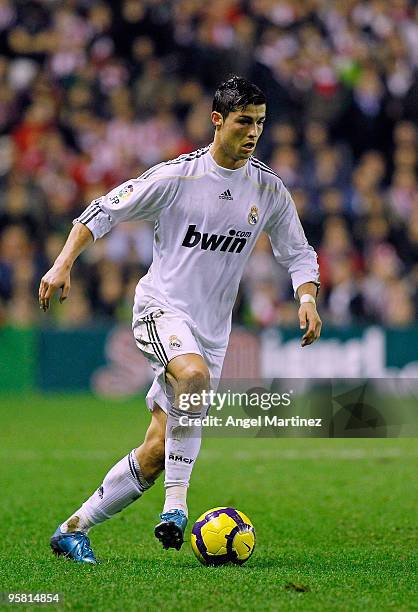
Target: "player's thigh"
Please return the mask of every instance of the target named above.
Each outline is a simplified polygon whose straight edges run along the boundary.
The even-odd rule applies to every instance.
[[[159,404],[163,411],[167,413],[175,402],[179,392],[199,392],[211,386],[212,377],[217,380],[220,376],[225,350],[207,352],[198,341],[189,324],[179,313],[169,310],[157,309],[147,315],[136,320],[134,326],[134,335],[137,346],[148,360],[154,370],[155,374],[153,385],[147,395],[147,403],[149,410],[153,411],[155,403]],[[192,388],[179,389],[177,381],[185,377],[194,381]]]
[[[202,359],[201,350],[186,320],[176,313],[169,311],[158,309],[139,319],[135,322],[133,331],[137,346],[148,360],[153,368],[157,376],[165,373],[170,363],[178,357],[194,354]]]

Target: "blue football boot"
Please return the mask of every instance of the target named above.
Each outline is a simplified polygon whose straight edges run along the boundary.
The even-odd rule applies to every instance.
[[[80,563],[98,564],[98,563],[91,547],[89,538],[85,533],[78,531],[65,533],[61,531],[60,526],[58,526],[50,541],[50,545],[55,555],[60,556],[64,556]]]
[[[160,514],[161,521],[155,528],[154,534],[161,542],[165,549],[171,548],[180,549],[184,541],[184,533],[187,523],[187,517],[183,510],[178,509],[174,509],[167,512]]]

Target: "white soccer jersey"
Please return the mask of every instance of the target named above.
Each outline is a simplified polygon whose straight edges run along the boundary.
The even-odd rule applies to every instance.
[[[226,348],[230,331],[232,311],[245,265],[262,230],[269,234],[275,258],[289,271],[295,291],[304,282],[320,283],[316,253],[306,239],[291,196],[278,176],[264,164],[252,156],[243,167],[233,170],[218,166],[207,147],[154,166],[138,178],[127,181],[93,202],[74,222],[80,221],[89,228],[95,240],[106,234],[119,222],[138,219],[154,220],[155,226],[152,264],[148,272],[137,284],[133,314],[134,321],[159,307],[166,307],[181,314],[190,324],[204,346],[216,348]]]

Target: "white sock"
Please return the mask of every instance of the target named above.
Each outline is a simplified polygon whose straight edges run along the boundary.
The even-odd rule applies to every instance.
[[[60,527],[63,532],[81,531],[86,532],[93,526],[107,520],[139,498],[153,483],[147,482],[143,476],[135,454],[134,450],[114,465],[106,475],[101,486],[84,502],[82,506],[65,521]]]
[[[176,508],[181,509],[187,514],[187,509],[186,496],[192,470],[200,449],[201,443],[201,426],[192,425],[180,425],[180,418],[186,416],[192,421],[197,418],[201,418],[201,412],[194,413],[186,412],[172,406],[167,416],[165,448],[165,480],[166,498],[163,512]]]
[[[163,512],[166,512],[173,509],[180,509],[184,511],[187,517],[188,515],[188,511],[186,497],[187,499],[187,491],[188,487],[184,485],[177,485],[166,488],[166,494]]]

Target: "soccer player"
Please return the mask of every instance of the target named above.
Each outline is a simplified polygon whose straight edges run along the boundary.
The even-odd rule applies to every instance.
[[[74,261],[89,244],[105,235],[119,222],[143,219],[154,221],[153,261],[148,273],[137,284],[133,312],[133,331],[136,343],[154,369],[155,377],[146,399],[152,419],[142,444],[119,461],[106,475],[100,487],[58,527],[51,539],[52,551],[80,562],[97,563],[87,533],[91,527],[105,521],[143,495],[165,468],[165,504],[154,532],[165,548],[180,549],[187,520],[186,494],[192,470],[200,448],[201,432],[195,421],[210,409],[205,403],[184,412],[178,397],[208,390],[220,376],[231,327],[231,313],[245,265],[261,231],[268,232],[276,260],[288,270],[299,305],[299,327],[304,330],[301,346],[309,345],[319,337],[321,326],[315,300],[320,282],[316,254],[307,242],[291,197],[277,174],[253,156],[266,116],[266,99],[261,89],[236,75],[221,84],[215,93],[211,118],[215,130],[214,139],[209,146],[152,167],[138,178],[127,181],[104,196],[94,200],[74,222],[66,243],[51,269],[42,278],[39,290],[40,307],[46,312],[55,291],[61,289],[60,301],[66,300],[70,291],[70,273]]]

